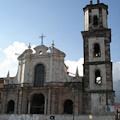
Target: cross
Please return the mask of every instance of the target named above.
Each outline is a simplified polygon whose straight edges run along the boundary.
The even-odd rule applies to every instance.
[[[47,37],[42,34],[42,35],[38,37],[41,38],[41,45],[43,45],[43,38],[45,37]]]

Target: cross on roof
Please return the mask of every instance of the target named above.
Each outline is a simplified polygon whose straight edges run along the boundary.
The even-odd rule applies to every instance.
[[[43,38],[45,37],[47,37],[42,34],[42,35],[38,37],[41,38],[41,45],[43,45]]]

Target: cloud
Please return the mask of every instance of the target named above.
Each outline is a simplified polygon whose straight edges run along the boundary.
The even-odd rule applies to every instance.
[[[2,48],[0,48],[0,51],[2,51]]]
[[[6,48],[3,52],[5,53],[6,57],[6,59],[10,60],[13,64],[15,62],[16,64],[17,60],[17,57],[19,56],[15,55],[15,53],[20,54],[28,47],[24,45],[26,44],[22,43],[21,43],[17,41],[16,40],[13,44],[13,45],[8,46],[8,48]]]
[[[113,63],[113,83],[115,84],[113,84],[115,92],[115,97],[116,95],[115,99],[117,103],[118,101],[120,104],[120,93],[119,95],[120,91],[120,62],[115,62],[117,63]]]
[[[68,67],[68,72],[69,70],[70,75],[74,76],[76,72],[77,67],[78,67],[79,75],[82,76],[83,76],[83,64],[84,60],[85,59],[81,58],[76,62],[77,61],[71,61],[69,60],[65,61],[65,63]]]
[[[115,62],[117,63],[113,63],[113,77],[115,81],[118,80],[120,80],[120,62]]]
[[[15,76],[17,72],[17,62],[11,62],[11,60],[9,59],[5,59],[0,65],[0,77],[6,77],[9,70],[11,74],[11,76]]]
[[[6,77],[8,72],[9,70],[10,72],[10,76],[15,76],[17,72],[18,59],[17,61],[17,59],[18,55],[15,55],[15,53],[20,54],[28,47],[24,44],[26,43],[21,43],[17,41],[16,41],[14,42],[13,43],[13,44],[8,46],[7,48],[3,50],[1,49],[4,54],[5,54],[5,58],[4,59],[0,64],[0,77]],[[32,47],[33,48],[35,45],[32,46]]]

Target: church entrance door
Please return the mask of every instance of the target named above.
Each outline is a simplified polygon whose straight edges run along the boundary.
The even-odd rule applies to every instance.
[[[43,94],[34,94],[32,98],[31,105],[31,109],[30,113],[33,114],[44,114],[44,99],[45,99]]]

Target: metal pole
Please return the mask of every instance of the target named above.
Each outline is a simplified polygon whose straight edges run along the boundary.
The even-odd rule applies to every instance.
[[[74,120],[75,107],[75,92],[74,88],[72,88],[73,98],[73,120]]]

